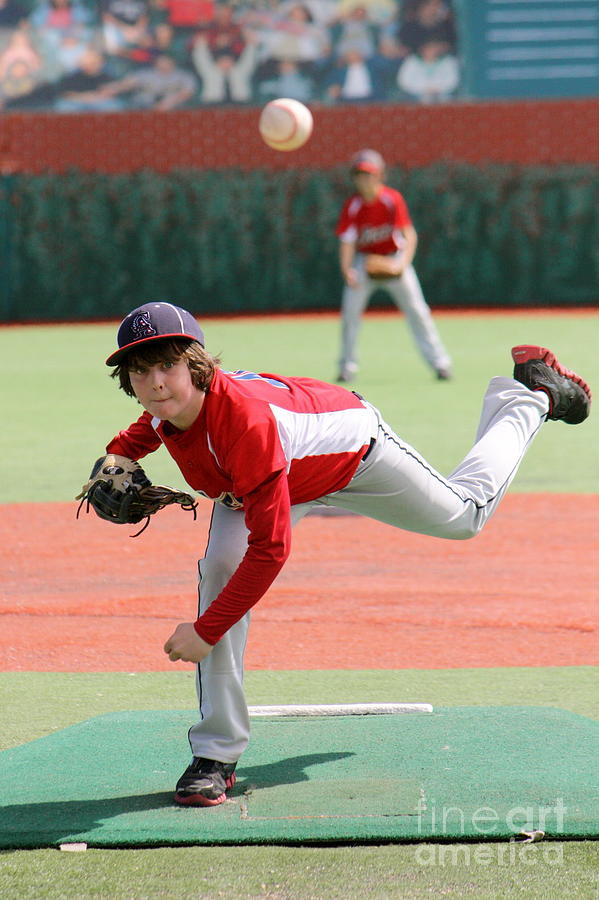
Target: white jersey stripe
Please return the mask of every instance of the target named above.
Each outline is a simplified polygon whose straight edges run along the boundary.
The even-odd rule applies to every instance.
[[[220,467],[220,463],[216,453],[209,433],[207,432],[206,434],[207,438],[207,442],[209,451],[211,452],[218,466]]]
[[[376,436],[378,421],[373,410],[369,405],[337,411],[314,413],[300,413],[269,404],[276,421],[282,446],[288,463],[288,471],[293,460],[324,455],[356,452],[363,446],[369,444],[372,437]]]

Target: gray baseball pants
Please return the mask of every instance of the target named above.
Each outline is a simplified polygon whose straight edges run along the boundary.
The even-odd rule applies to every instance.
[[[492,378],[486,393],[474,446],[448,478],[443,477],[387,425],[377,410],[378,430],[375,445],[345,489],[309,503],[293,506],[291,512],[293,526],[316,504],[331,505],[353,511],[408,531],[459,540],[475,536],[493,513],[515,475],[528,448],[544,422],[548,411],[548,398],[543,392],[532,392],[518,382],[506,377]],[[249,742],[250,723],[243,688],[243,660],[250,617],[248,613],[227,632],[197,669],[197,689],[201,719],[188,733],[193,755],[230,763],[238,760]],[[204,611],[227,583],[246,551],[248,534],[242,512],[215,504],[206,554],[199,563],[200,581],[200,612]]]
[[[342,344],[339,371],[348,375],[355,373],[358,368],[357,345],[362,316],[374,291],[381,288],[388,292],[396,306],[403,312],[418,349],[425,360],[435,371],[450,369],[451,360],[442,342],[428,305],[425,300],[417,274],[413,266],[409,266],[401,277],[380,280],[370,278],[365,272],[363,254],[357,254],[355,266],[359,274],[359,283],[354,287],[344,286],[341,308],[342,322]]]

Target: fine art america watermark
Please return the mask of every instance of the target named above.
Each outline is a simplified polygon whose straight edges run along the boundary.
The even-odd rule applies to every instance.
[[[548,842],[539,847],[537,842],[542,839],[548,826],[555,833],[562,833],[566,809],[562,798],[558,798],[553,805],[541,806],[516,806],[502,813],[490,806],[483,806],[467,812],[458,806],[438,806],[434,801],[421,798],[417,807],[419,835],[434,842],[420,844],[415,851],[415,861],[424,866],[481,866],[490,865],[509,866],[518,863],[533,865],[538,862],[554,865],[563,864],[563,844]],[[486,844],[474,843],[455,843],[466,836],[469,841],[490,841]],[[506,844],[506,834],[512,836]],[[444,839],[450,843],[435,843]]]
[[[419,844],[415,851],[415,862],[422,866],[458,867],[463,868],[494,865],[508,867],[520,864],[533,866],[540,863],[559,867],[564,861],[564,843],[544,843],[540,846],[535,843],[519,843],[511,840],[508,844],[502,843],[470,844]]]

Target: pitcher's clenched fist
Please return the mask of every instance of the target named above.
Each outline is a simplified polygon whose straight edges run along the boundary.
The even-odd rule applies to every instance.
[[[213,646],[203,640],[197,633],[192,623],[182,623],[177,626],[174,632],[164,645],[164,651],[172,662],[180,660],[186,662],[200,663],[210,652]]]

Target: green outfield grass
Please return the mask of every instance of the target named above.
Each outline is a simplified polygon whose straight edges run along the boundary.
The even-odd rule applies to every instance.
[[[0,896],[6,900],[146,900],[199,898],[237,900],[413,900],[434,897],[513,898],[547,900],[598,898],[598,844],[586,841],[532,845],[526,850],[502,843],[455,845],[442,857],[438,845],[311,847],[199,847],[88,851],[79,855],[47,850],[0,852]],[[0,432],[1,502],[71,501],[109,437],[136,417],[141,409],[110,382],[103,360],[113,348],[116,324],[0,328],[0,368],[4,381],[4,428]],[[521,315],[437,314],[439,326],[455,360],[456,378],[451,383],[437,383],[416,354],[402,318],[366,315],[361,346],[363,367],[355,388],[380,407],[391,424],[444,474],[450,471],[470,446],[475,432],[484,388],[492,374],[511,374],[509,350],[513,343],[532,342],[547,345],[595,386],[599,384],[599,313],[549,314],[541,312]],[[249,672],[246,679],[250,703],[423,700],[439,705],[553,705],[599,719],[599,668],[552,668],[342,672]],[[0,673],[0,750],[28,741],[87,718],[119,709],[191,708],[194,702],[192,673],[15,673]],[[339,323],[335,316],[214,320],[204,322],[209,350],[222,355],[224,367],[307,375],[331,381],[335,377]],[[594,492],[599,423],[594,416],[577,428],[550,422],[532,447],[512,487],[512,491]],[[167,457],[157,452],[146,467],[153,480],[181,484],[181,478]]]
[[[11,390],[4,394],[4,427],[0,434],[1,496],[2,502],[65,501],[72,499],[108,440],[142,411],[135,401],[125,396],[110,379],[104,360],[115,345],[115,323],[106,325],[32,326],[0,328],[0,372]],[[450,383],[437,383],[418,356],[400,316],[366,315],[361,344],[363,364],[355,388],[380,407],[389,423],[444,474],[449,473],[472,444],[480,410],[482,394],[491,375],[511,373],[510,345],[534,341],[551,347],[567,365],[580,371],[592,385],[599,385],[599,313],[591,311],[575,315],[535,313],[511,316],[503,314],[437,314],[439,326],[455,360],[456,378]],[[208,320],[204,324],[209,350],[222,356],[224,367],[335,379],[339,324],[335,315]],[[577,428],[552,423],[542,432],[521,468],[512,491],[584,492],[595,489],[588,476],[596,470],[596,447],[599,442],[599,419],[593,417]],[[146,465],[153,480],[182,481],[170,459],[159,450]]]

